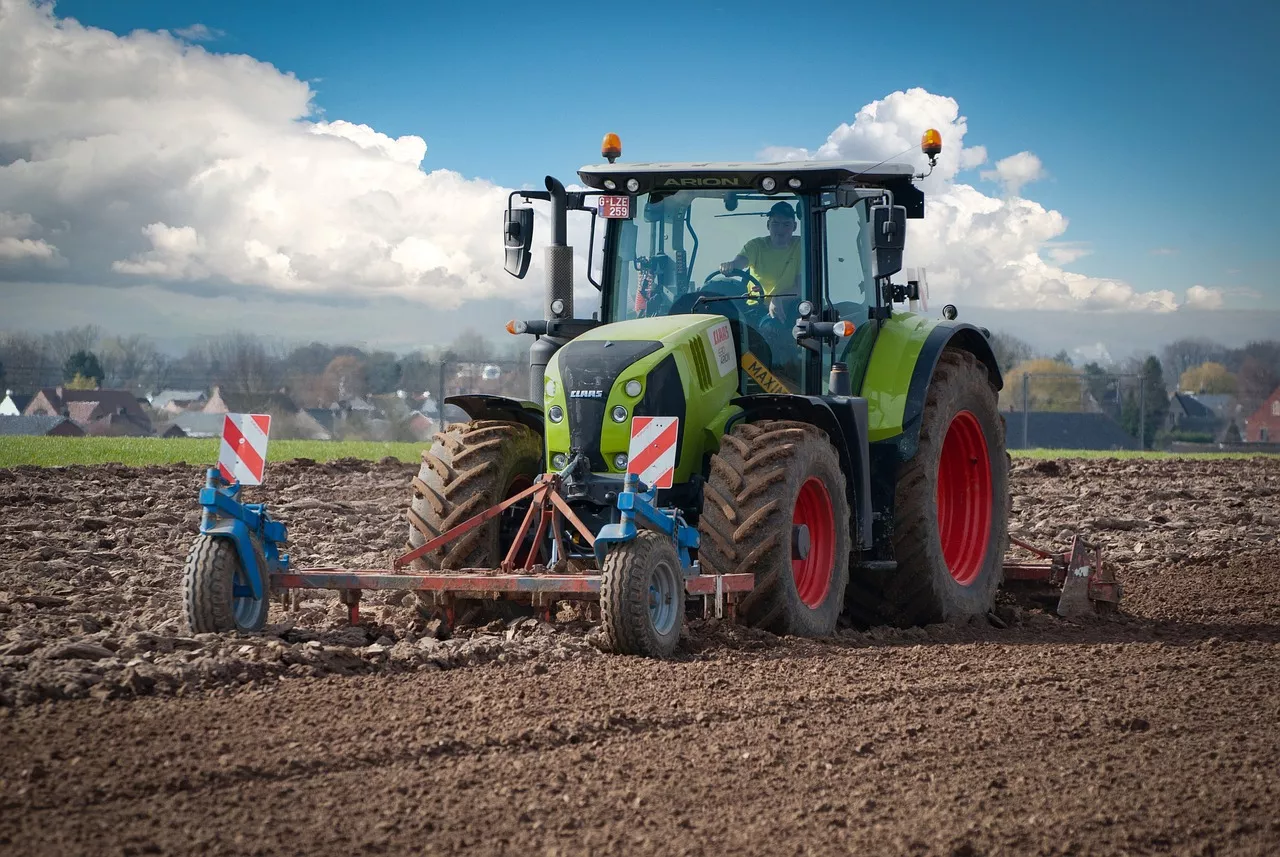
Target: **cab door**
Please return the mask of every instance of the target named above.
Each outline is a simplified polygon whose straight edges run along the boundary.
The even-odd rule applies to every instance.
[[[825,294],[825,320],[849,320],[856,326],[853,336],[838,340],[835,350],[823,349],[822,384],[824,394],[833,359],[847,363],[852,389],[856,394],[861,388],[879,325],[874,313],[877,301],[871,269],[870,229],[867,222],[865,202],[849,208],[832,208],[825,211],[822,269]]]

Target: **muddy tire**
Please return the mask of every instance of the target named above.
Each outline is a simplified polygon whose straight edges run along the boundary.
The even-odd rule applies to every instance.
[[[720,451],[712,457],[700,523],[699,559],[705,573],[753,573],[756,587],[738,606],[739,621],[779,634],[813,637],[833,634],[842,609],[849,571],[851,517],[838,453],[824,432],[809,423],[771,420],[738,425],[722,438]]]
[[[641,531],[634,540],[610,547],[603,564],[600,601],[605,648],[613,653],[658,658],[670,657],[677,645],[684,620],[685,592],[683,573],[676,548],[669,538],[652,531]]]
[[[524,425],[501,421],[484,420],[453,424],[435,434],[431,448],[423,452],[419,474],[413,481],[413,495],[409,511],[408,548],[418,547],[434,536],[444,532],[529,486],[543,471],[543,443],[539,434]],[[413,568],[450,571],[467,568],[496,568],[506,554],[528,504],[518,504],[504,514],[413,562]],[[532,613],[521,605],[505,602],[467,602],[456,605],[458,622],[474,623],[494,618],[508,619]]]
[[[851,582],[850,613],[862,623],[905,626],[964,620],[990,612],[1002,577],[1002,565],[1008,542],[1007,526],[1010,504],[1008,480],[1009,462],[996,391],[983,364],[973,354],[948,348],[939,359],[928,389],[917,455],[899,466],[895,499],[894,552],[898,568],[889,572],[856,572]]]
[[[189,552],[183,569],[182,600],[185,620],[192,633],[221,633],[233,631],[251,632],[258,631],[265,625],[269,610],[269,587],[266,578],[261,581],[262,598],[253,598],[249,578],[231,538],[200,534],[196,538]],[[259,569],[266,569],[260,561]]]

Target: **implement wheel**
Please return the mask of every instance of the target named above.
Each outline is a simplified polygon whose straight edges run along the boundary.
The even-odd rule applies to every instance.
[[[939,359],[928,389],[916,456],[899,466],[895,502],[894,551],[898,567],[892,572],[858,572],[850,599],[851,611],[859,622],[906,626],[967,619],[989,613],[1002,578],[1003,558],[1008,546],[1008,460],[996,391],[983,364],[970,353],[947,348]]]
[[[684,620],[685,588],[679,557],[671,539],[652,531],[641,531],[634,540],[611,546],[603,564],[600,600],[606,647],[614,653],[661,658],[669,657],[675,650]]]
[[[740,621],[775,633],[811,637],[832,635],[842,608],[849,575],[850,515],[844,478],[837,451],[823,431],[810,423],[770,420],[735,426],[712,459],[710,476],[704,488],[704,504],[699,526],[701,538],[699,558],[705,573],[754,573],[755,588],[738,607]]]
[[[530,486],[543,471],[543,439],[528,426],[504,421],[482,420],[452,424],[434,436],[432,448],[423,452],[419,475],[413,480],[413,496],[409,511],[408,547],[412,549]],[[413,562],[417,569],[450,570],[497,567],[508,551],[529,505],[523,501],[496,518]],[[459,622],[495,618],[510,619],[533,611],[513,602],[474,601],[457,603]]]
[[[264,572],[260,581],[261,599],[253,596],[248,573],[241,561],[234,543],[230,538],[201,534],[196,539],[187,557],[183,572],[182,597],[185,619],[192,633],[219,633],[231,631],[251,632],[260,630],[265,625],[269,609],[269,580]],[[265,564],[259,555],[259,568],[265,571]]]

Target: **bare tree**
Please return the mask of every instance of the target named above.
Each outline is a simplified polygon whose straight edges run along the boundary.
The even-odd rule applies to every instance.
[[[1161,354],[1161,364],[1170,379],[1179,379],[1185,371],[1195,366],[1212,361],[1222,362],[1227,350],[1224,346],[1205,338],[1183,338],[1170,343],[1163,348]]]
[[[6,386],[21,392],[31,392],[43,386],[51,386],[61,382],[61,365],[53,363],[46,350],[44,341],[41,337],[19,332],[0,333],[0,359],[6,368]]]
[[[990,340],[995,357],[1002,372],[1008,372],[1014,367],[1031,359],[1036,356],[1034,348],[1027,342],[1013,335],[1004,332],[994,331]]]
[[[152,374],[161,355],[152,341],[143,335],[109,337],[103,340],[98,352],[106,376],[105,385],[109,387],[144,387],[149,379],[147,375]]]
[[[216,381],[230,391],[241,392],[269,392],[278,390],[282,382],[282,358],[264,345],[260,340],[248,334],[237,331],[213,340],[207,345],[211,372]]]
[[[96,325],[85,325],[48,334],[44,336],[45,350],[52,361],[61,367],[76,352],[94,352],[101,335],[101,329]]]

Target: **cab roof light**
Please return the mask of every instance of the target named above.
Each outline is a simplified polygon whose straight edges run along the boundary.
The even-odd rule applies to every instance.
[[[601,151],[602,156],[607,159],[610,164],[614,163],[616,159],[620,158],[622,153],[622,144],[619,135],[611,132],[605,135],[602,142]]]

